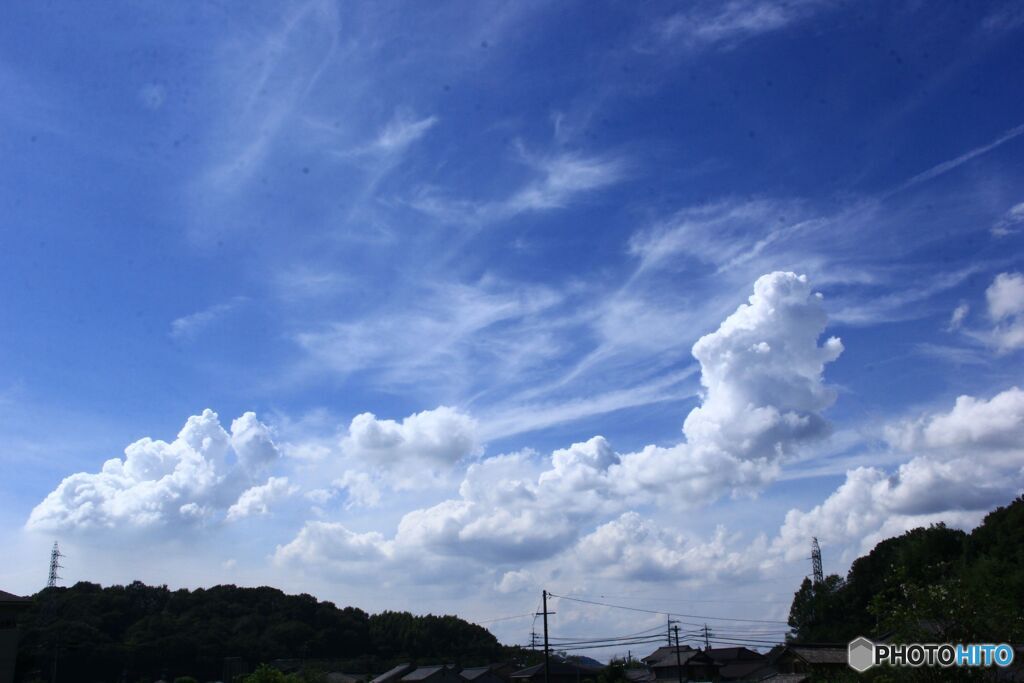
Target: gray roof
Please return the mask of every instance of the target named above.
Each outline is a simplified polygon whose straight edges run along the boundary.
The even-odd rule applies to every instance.
[[[591,675],[595,670],[594,668],[560,660],[552,659],[550,662],[550,673],[555,674],[565,674],[574,675],[578,673],[582,675]],[[510,677],[515,679],[524,678],[530,678],[539,673],[543,676],[544,668],[544,664],[542,663],[512,673]]]
[[[717,661],[725,663],[728,662],[741,661],[760,660],[764,659],[764,655],[745,647],[726,647],[722,648],[712,648],[704,652]]]
[[[403,663],[396,666],[372,679],[371,683],[388,683],[391,681],[396,680],[414,668],[412,665],[407,663]]]
[[[439,672],[444,672],[447,668],[443,665],[437,665],[435,666],[430,666],[420,667],[402,677],[400,681],[416,681],[423,680]]]
[[[484,667],[479,667],[465,668],[460,672],[460,676],[465,680],[472,681],[492,671],[492,666],[486,666]]]
[[[714,663],[713,660],[701,651],[692,649],[684,651],[681,647],[677,659],[675,648],[672,648],[670,654],[664,656],[656,661],[650,662],[649,667],[653,669],[660,668],[671,668],[681,665],[685,666],[692,660],[696,659],[701,663]]]
[[[649,655],[641,659],[641,661],[646,662],[653,660],[658,660],[670,654],[674,655],[676,649],[675,646],[661,646]],[[695,649],[688,645],[680,645],[679,650],[683,652]]]

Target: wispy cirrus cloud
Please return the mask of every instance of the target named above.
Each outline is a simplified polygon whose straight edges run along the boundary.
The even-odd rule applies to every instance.
[[[1006,131],[1000,136],[988,143],[979,146],[964,153],[959,156],[936,165],[912,177],[897,187],[892,192],[902,191],[929,181],[953,170],[964,164],[1005,144],[1024,134],[1024,124],[1020,124]]]
[[[549,325],[543,315],[563,303],[563,296],[550,288],[533,286],[503,286],[498,282],[485,281],[474,285],[447,283],[429,284],[399,308],[388,309],[353,321],[334,321],[298,332],[294,339],[322,373],[325,369],[343,375],[365,370],[386,384],[414,385],[427,377],[436,382],[444,378],[470,380],[478,371],[492,377],[530,367],[560,351],[557,341],[543,330]]]
[[[504,198],[492,200],[451,199],[433,187],[422,187],[408,203],[414,208],[442,222],[480,226],[509,219],[521,214],[566,208],[581,195],[607,187],[624,179],[628,168],[625,159],[608,156],[590,156],[577,153],[558,152],[545,156],[528,155],[520,146],[520,161],[532,170],[534,177]]]
[[[796,0],[787,2],[776,0],[731,0],[724,3],[707,2],[694,4],[684,10],[660,19],[651,27],[649,37],[640,45],[643,50],[683,47],[689,49],[714,48],[729,49],[757,36],[780,30],[790,25],[807,18],[830,3],[819,0]]]
[[[393,119],[381,129],[376,139],[361,150],[369,153],[392,154],[404,151],[407,147],[426,134],[439,121],[435,115],[417,119],[408,112],[400,111],[395,114]]]
[[[222,193],[237,190],[259,172],[289,121],[334,57],[338,42],[339,19],[334,4],[321,0],[309,0],[286,14],[281,22],[274,25],[257,39],[230,45],[224,58],[226,107],[221,133],[211,146],[210,162],[200,179],[200,190],[210,189]]]
[[[1019,232],[1024,224],[1024,202],[1012,206],[992,227],[990,232],[997,237],[1004,237]]]
[[[248,299],[242,296],[237,296],[226,302],[220,303],[190,314],[182,316],[173,320],[170,326],[170,336],[177,341],[191,341],[198,337],[203,331],[245,303]]]

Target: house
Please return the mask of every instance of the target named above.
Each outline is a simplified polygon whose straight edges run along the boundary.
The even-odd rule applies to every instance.
[[[403,676],[411,671],[415,668],[412,664],[406,663],[396,665],[391,669],[373,678],[370,683],[397,683]]]
[[[722,666],[718,672],[722,681],[749,681],[758,680],[766,674],[773,671],[768,667],[767,658],[762,654],[745,647],[731,647],[727,648],[711,648],[704,652]]]
[[[641,662],[649,666],[653,663],[662,659],[670,654],[674,656],[676,649],[674,646],[663,646],[658,648],[649,655],[641,659]],[[681,652],[690,651],[694,649],[688,645],[682,645],[678,647]]]
[[[507,679],[508,673],[503,665],[490,665],[490,666],[466,668],[462,670],[459,674],[462,679],[468,683],[504,683]]]
[[[677,681],[681,679],[685,681],[717,681],[722,665],[700,650],[679,648],[678,653],[673,646],[672,652],[658,659],[654,659],[646,666],[653,672],[655,681]]]
[[[549,676],[548,683],[582,683],[595,681],[600,670],[574,663],[551,658],[549,665]],[[545,683],[545,665],[541,663],[512,673],[510,677],[511,683]]]
[[[777,672],[783,674],[808,674],[812,673],[827,674],[847,671],[848,666],[847,647],[829,646],[814,646],[794,644],[775,646],[766,657],[768,664]]]
[[[20,614],[33,604],[31,599],[18,596],[0,590],[0,683],[12,683],[14,679],[14,670],[17,657],[18,635],[17,621]]]
[[[326,674],[326,683],[365,683],[368,679],[366,675],[340,672],[330,672]]]
[[[401,683],[464,683],[457,670],[445,665],[435,665],[418,667],[407,673],[399,679]]]

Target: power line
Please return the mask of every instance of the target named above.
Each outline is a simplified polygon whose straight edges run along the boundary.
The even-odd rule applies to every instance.
[[[526,617],[535,616],[535,613],[524,613],[526,614],[515,615],[496,618],[485,620],[475,621],[474,623],[480,625],[505,621],[524,618]]]
[[[558,648],[559,650],[570,651],[575,651],[597,649],[604,649],[610,647],[614,647],[616,644],[610,645],[594,645],[563,648]],[[648,641],[643,641],[652,643],[657,642],[663,642],[663,638],[659,636],[656,640]],[[644,644],[642,643],[623,643],[623,645],[628,644]]]
[[[754,623],[784,624],[788,626],[788,622],[776,620],[730,618],[702,615],[684,614],[676,612],[659,611],[626,606],[559,595],[548,593],[549,596],[572,601],[589,604],[644,613],[672,616],[678,616],[697,619],[702,619],[737,622]],[[691,624],[699,626],[701,624]]]
[[[774,600],[760,599],[695,599],[683,598],[667,600],[663,597],[649,596],[597,594],[599,595],[577,594],[577,597],[596,599],[614,599],[634,601],[658,602],[666,604],[709,603],[750,604],[790,604],[791,600],[787,599]],[[803,574],[798,577],[802,581]],[[787,578],[784,580],[793,580]]]
[[[636,636],[628,638],[586,638],[578,640],[564,640],[556,642],[551,642],[551,647],[560,647],[564,645],[592,645],[598,643],[628,643],[638,641],[645,641],[653,639],[658,640],[662,639],[662,635],[658,634],[649,634],[645,636]]]
[[[555,650],[564,650],[587,649],[600,648],[619,647],[629,645],[637,645],[651,643],[660,643],[663,639],[660,637],[632,640],[616,641],[569,643],[555,643],[551,644],[551,648]]]
[[[554,636],[551,637],[552,640],[564,640],[568,639],[573,640],[585,640],[589,639],[598,640],[610,640],[637,637],[646,635],[656,630],[660,630],[661,626],[660,625],[638,632],[619,636],[601,637],[595,636],[591,637],[587,636],[562,636],[558,637]]]

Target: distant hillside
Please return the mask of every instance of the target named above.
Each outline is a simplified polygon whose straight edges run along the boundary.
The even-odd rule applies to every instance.
[[[453,616],[415,616],[406,612],[385,612],[374,616],[352,607],[340,608],[306,594],[291,596],[271,587],[247,588],[225,585],[207,589],[170,591],[166,586],[153,587],[137,582],[124,586],[106,587],[83,582],[68,588],[45,589],[35,596],[35,604],[23,623],[18,665],[18,679],[27,681],[45,670],[47,680],[55,648],[59,652],[58,667],[61,680],[80,682],[132,680],[147,677],[190,675],[202,680],[219,680],[225,657],[242,657],[251,665],[276,659],[295,658],[342,660],[355,672],[380,671],[397,661],[458,663],[464,666],[496,661],[506,653],[490,631]]]
[[[869,554],[854,561],[845,579],[832,574],[818,587],[805,579],[792,604],[789,621],[794,639],[806,642],[846,642],[859,635],[893,634],[897,639],[933,642],[1024,642],[1024,496],[988,514],[981,525],[969,534],[940,525],[912,530],[899,537],[880,542]]]

